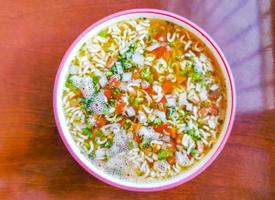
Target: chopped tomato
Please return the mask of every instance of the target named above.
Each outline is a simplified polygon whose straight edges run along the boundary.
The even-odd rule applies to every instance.
[[[170,137],[172,137],[174,140],[177,136],[176,129],[173,127],[168,127],[167,129],[166,127],[166,132],[169,133]]]
[[[200,109],[198,113],[199,117],[205,117],[208,113],[208,109],[204,107]]]
[[[176,160],[174,156],[170,156],[166,159],[167,161],[170,165],[174,165],[176,161]]]
[[[165,96],[163,96],[160,102],[163,103],[167,103],[167,100]]]
[[[119,102],[116,107],[116,111],[118,114],[122,114],[124,112],[126,104],[125,102]]]
[[[154,130],[160,133],[164,133],[164,129],[165,130],[168,128],[169,124],[165,123],[162,124],[157,126],[154,126]]]
[[[142,139],[140,135],[134,134],[133,139],[135,141],[139,143],[140,143]]]
[[[109,100],[112,96],[112,91],[109,89],[105,89],[104,92],[105,95]]]
[[[209,108],[210,113],[215,116],[216,116],[220,113],[219,112],[218,108],[215,103],[211,103],[210,107]]]
[[[108,84],[112,87],[114,88],[118,88],[120,85],[120,79],[119,81],[118,77],[114,76],[109,80]]]
[[[92,133],[94,138],[97,136],[98,129],[97,131],[97,129],[93,129]]]
[[[157,58],[164,57],[162,58],[168,59],[169,57],[169,51],[168,50],[165,46],[161,46],[159,47],[153,51],[153,52]]]
[[[164,93],[167,94],[171,93],[173,89],[173,83],[171,81],[165,80],[163,83],[162,88]]]
[[[178,134],[176,138],[176,142],[177,144],[181,144],[182,142],[182,135],[180,134]]]
[[[168,149],[172,152],[176,152],[176,144],[177,144],[175,140],[173,139],[171,139],[170,142],[171,145]]]
[[[150,85],[144,90],[150,95],[154,95],[155,93],[151,85]]]
[[[157,33],[155,37],[159,42],[166,42],[167,40],[166,34],[164,33]]]
[[[137,72],[134,72],[132,76],[133,79],[137,79],[140,78],[140,74],[137,70]]]
[[[165,104],[160,102],[160,103],[157,104],[158,109],[161,111],[162,111],[166,112],[167,108],[166,108]]]
[[[106,124],[106,120],[104,116],[101,116],[97,119],[96,124],[96,125],[100,127],[105,125]]]

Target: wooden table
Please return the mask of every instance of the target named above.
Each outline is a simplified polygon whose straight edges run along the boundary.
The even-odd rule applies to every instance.
[[[275,1],[261,0],[212,0],[206,1],[202,0],[186,1],[178,0],[170,1],[146,0],[138,1],[126,0],[122,1],[114,0],[90,0],[85,1],[51,0],[46,1],[24,0],[17,1],[5,0],[1,2],[0,13],[0,86],[1,90],[0,107],[0,199],[123,199],[207,199],[275,199],[275,81],[274,54],[275,46],[273,42],[275,33]],[[203,173],[193,180],[176,188],[156,193],[140,193],[124,191],[110,186],[99,181],[82,169],[74,160],[67,151],[60,138],[54,121],[52,107],[52,95],[54,78],[59,64],[66,50],[79,33],[97,20],[116,11],[140,7],[157,8],[175,12],[190,19],[202,27],[213,37],[223,50],[229,61],[234,74],[237,91],[237,112],[236,119],[231,136],[224,150],[215,162]]]

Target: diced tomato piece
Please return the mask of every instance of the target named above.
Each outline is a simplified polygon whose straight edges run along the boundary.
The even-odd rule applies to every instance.
[[[100,127],[105,125],[106,124],[106,120],[104,116],[101,116],[97,119],[96,124],[99,128]]]
[[[160,133],[164,133],[164,129],[165,131],[169,125],[170,124],[164,123],[163,124],[156,126],[154,126],[154,130]]]
[[[168,133],[169,133],[170,137],[172,137],[174,140],[177,136],[176,129],[173,127],[167,127],[165,131]]]
[[[132,76],[133,79],[136,79],[140,78],[140,73],[137,71],[133,73]]]
[[[157,104],[158,109],[161,111],[162,111],[166,112],[167,108],[166,108],[165,104],[160,102],[160,103]]]
[[[93,129],[92,133],[94,138],[97,136],[98,129],[97,131],[97,129]]]
[[[150,95],[154,95],[155,93],[151,85],[150,85],[144,90]]]
[[[170,156],[166,159],[167,161],[170,165],[174,165],[176,161],[176,160],[174,156]]]
[[[164,93],[167,94],[171,93],[173,90],[173,83],[171,81],[165,80],[163,83],[162,88]]]
[[[211,103],[210,108],[209,106],[209,110],[212,115],[217,116],[219,114],[219,110],[215,103]]]
[[[167,103],[167,100],[165,96],[163,96],[160,102],[163,103]]]
[[[104,93],[108,100],[109,99],[112,97],[112,93],[111,89],[106,89],[105,88]]]
[[[177,144],[175,140],[173,139],[171,139],[170,142],[171,145],[168,149],[172,152],[176,152],[176,146]]]
[[[204,107],[202,108],[198,111],[199,118],[200,117],[205,117],[208,113],[208,109]]]
[[[159,47],[153,51],[153,52],[157,58],[158,58],[162,57],[166,59],[169,58],[169,54],[168,50],[165,46],[161,46]]]
[[[121,101],[121,102],[118,103],[116,107],[116,111],[118,114],[122,114],[123,113],[125,109],[126,103]]]
[[[134,134],[133,139],[135,141],[138,143],[140,143],[142,139],[140,135],[136,134]]]
[[[177,144],[181,144],[182,142],[182,135],[180,134],[178,134],[176,138],[176,142]]]
[[[157,33],[155,37],[159,42],[166,42],[167,40],[166,34],[164,33]]]
[[[120,85],[120,79],[119,81],[118,77],[114,76],[109,80],[108,84],[112,87],[114,88],[118,88]]]

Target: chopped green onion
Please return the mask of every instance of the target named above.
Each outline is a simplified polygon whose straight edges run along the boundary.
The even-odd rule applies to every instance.
[[[112,141],[111,140],[107,140],[107,141],[108,142],[104,143],[103,147],[106,148],[110,148],[112,145]]]
[[[86,54],[86,50],[81,48],[79,51],[79,57],[84,57]]]
[[[82,131],[83,133],[89,137],[93,136],[92,135],[91,131],[87,128],[84,128]]]
[[[95,84],[96,86],[99,82],[100,78],[99,76],[93,76],[92,78],[94,86]]]
[[[107,76],[109,76],[113,75],[113,72],[112,71],[109,71],[105,72],[106,77]]]
[[[189,77],[191,77],[191,79],[195,81],[199,81],[202,80],[202,76],[199,72],[195,72],[195,71],[191,73],[190,72]]]
[[[150,77],[150,68],[148,67],[144,69],[140,72],[142,78],[147,79]]]
[[[113,92],[114,95],[118,95],[120,93],[120,89],[116,88]]]
[[[155,120],[153,122],[154,125],[161,125],[162,122],[160,118],[156,117],[158,118],[155,118]]]
[[[193,156],[197,154],[197,150],[193,148],[192,148],[190,152],[191,155]]]
[[[167,158],[168,157],[173,155],[172,152],[171,152],[167,149],[163,150],[161,150],[158,154],[158,160],[162,160]]]
[[[73,91],[77,91],[78,89],[79,88],[75,87],[71,79],[70,80],[70,76],[69,76],[66,81],[65,86],[69,88],[69,89]]]
[[[151,30],[152,33],[154,33],[158,32],[158,30],[154,28],[154,29]]]
[[[196,132],[195,129],[190,129],[192,130],[188,130],[187,133],[187,134],[191,136],[194,141],[197,141],[201,139],[197,134],[196,136]]]
[[[108,106],[105,102],[103,105],[103,114],[108,114],[109,113],[108,108]]]
[[[98,35],[104,38],[106,38],[108,36],[108,32],[105,30],[101,30]]]
[[[91,147],[90,143],[86,142],[84,144],[87,149],[89,150]]]
[[[121,126],[125,129],[126,129],[130,128],[131,124],[131,122],[126,122]]]
[[[129,141],[128,144],[128,150],[132,150],[134,147],[134,143],[131,141]]]

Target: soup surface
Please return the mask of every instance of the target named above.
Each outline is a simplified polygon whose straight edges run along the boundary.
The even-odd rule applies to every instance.
[[[225,83],[218,66],[212,55],[202,42],[192,34],[180,26],[164,20],[145,18],[138,18],[119,22],[103,29],[96,35],[86,41],[71,62],[63,93],[63,106],[68,128],[80,150],[95,165],[107,173],[120,179],[138,182],[156,181],[170,178],[182,173],[199,161],[205,156],[215,143],[221,131],[225,115],[226,102]]]

